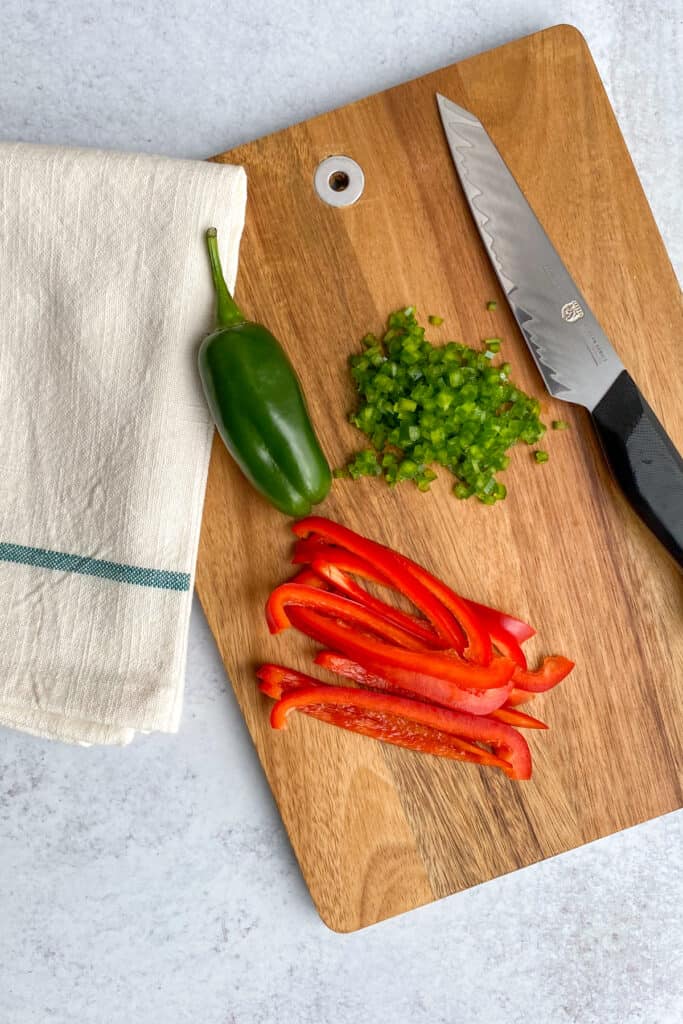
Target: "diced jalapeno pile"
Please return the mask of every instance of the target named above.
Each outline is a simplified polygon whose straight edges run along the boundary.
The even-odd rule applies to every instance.
[[[432,465],[445,466],[457,479],[452,492],[459,498],[477,497],[482,503],[491,504],[506,497],[506,487],[496,479],[496,473],[508,467],[508,451],[517,441],[532,445],[539,441],[546,429],[539,419],[539,404],[510,381],[511,364],[493,365],[493,359],[500,349],[500,338],[487,339],[485,352],[452,341],[438,347],[426,340],[424,328],[419,325],[412,306],[391,314],[386,332],[381,340],[369,333],[363,340],[363,351],[350,359],[351,373],[361,400],[350,421],[369,438],[371,446],[359,452],[339,475],[350,475],[353,479],[366,475],[382,476],[390,486],[408,479],[425,492],[436,477]]]

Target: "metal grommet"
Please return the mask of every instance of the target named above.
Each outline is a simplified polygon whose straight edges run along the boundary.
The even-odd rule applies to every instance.
[[[328,157],[317,166],[314,178],[314,183],[317,194],[327,204],[334,207],[343,207],[351,205],[359,199],[364,189],[365,179],[362,169],[357,162],[347,156],[340,155]]]

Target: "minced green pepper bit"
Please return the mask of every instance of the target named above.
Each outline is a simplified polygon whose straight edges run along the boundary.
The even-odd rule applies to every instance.
[[[497,338],[490,338],[485,340],[484,342],[489,352],[496,353],[500,352],[501,344],[501,339]]]
[[[489,300],[486,305],[486,309],[490,312],[495,312],[497,308],[497,302],[494,300]]]
[[[381,475],[390,486],[409,479],[422,491],[427,491],[436,475],[433,464],[444,466],[457,478],[453,491],[460,500],[475,495],[482,503],[493,504],[506,496],[506,489],[494,475],[508,466],[507,450],[517,442],[535,445],[546,430],[539,418],[540,404],[509,381],[510,363],[492,366],[493,351],[482,352],[452,341],[438,347],[428,342],[411,306],[391,314],[382,340],[369,333],[363,340],[363,351],[350,358],[350,370],[359,395],[359,405],[349,419],[368,437],[371,447],[358,452],[347,467],[350,476]]]
[[[569,425],[566,421],[562,420],[556,420],[552,422],[552,430],[565,430],[569,429]]]
[[[377,458],[377,452],[372,449],[364,449],[350,462],[346,468],[349,476],[354,479],[369,475],[378,476],[382,474],[382,468],[379,464]]]
[[[435,315],[430,315],[428,318],[429,323],[434,326],[441,326],[444,322],[442,317]]]
[[[549,452],[541,450],[536,450],[534,453],[534,458],[537,463],[544,463],[548,462],[549,458]]]

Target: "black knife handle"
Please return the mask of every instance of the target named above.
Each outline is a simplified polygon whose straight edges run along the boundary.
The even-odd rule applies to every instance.
[[[593,411],[592,416],[607,459],[616,479],[636,512],[679,564],[683,567],[683,459],[628,372],[624,369]]]

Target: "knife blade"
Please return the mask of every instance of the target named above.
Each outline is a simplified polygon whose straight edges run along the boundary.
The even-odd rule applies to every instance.
[[[558,399],[582,405],[590,412],[610,468],[635,511],[678,562],[683,567],[683,459],[621,361],[481,122],[470,112],[437,93],[439,111],[455,167],[478,231],[514,316],[548,391]]]

